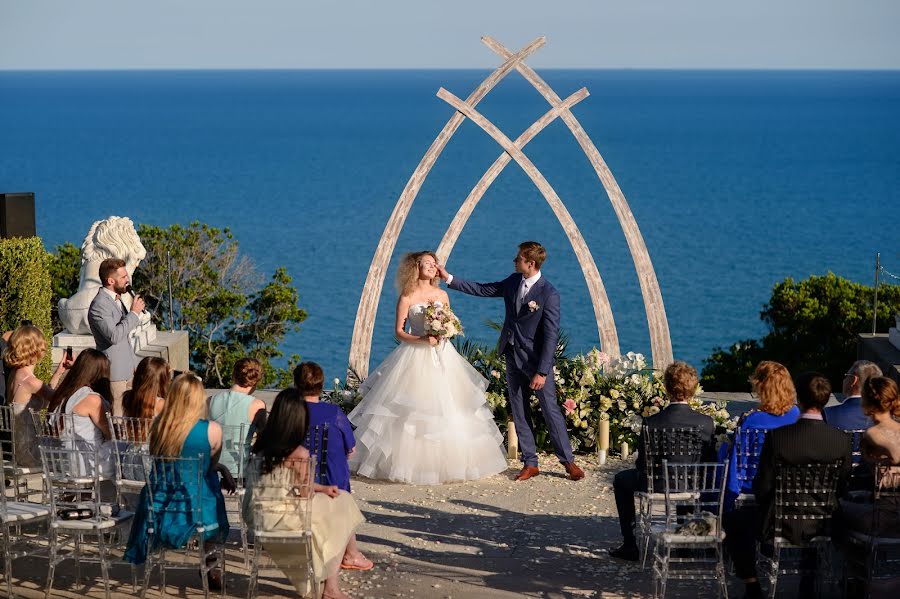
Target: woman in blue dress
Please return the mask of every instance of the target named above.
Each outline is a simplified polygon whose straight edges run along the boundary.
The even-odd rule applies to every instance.
[[[320,425],[327,424],[328,428],[325,463],[326,480],[322,484],[333,485],[346,492],[350,492],[350,473],[348,459],[354,452],[356,443],[349,420],[338,405],[320,402],[320,398],[324,387],[324,372],[318,364],[313,362],[304,362],[297,366],[293,373],[295,387],[299,390],[307,405],[309,414],[309,431]],[[374,567],[374,563],[357,550],[355,533],[351,538],[348,550],[341,563],[341,569],[369,570]],[[308,447],[311,453],[314,448]]]
[[[222,430],[219,425],[205,419],[207,406],[202,381],[192,373],[185,373],[176,378],[167,395],[164,407],[151,426],[149,447],[151,455],[192,458],[200,457],[200,467],[203,474],[200,495],[196,500],[201,505],[201,521],[195,521],[191,514],[172,511],[162,511],[172,498],[160,494],[151,498],[160,520],[156,524],[151,547],[148,532],[149,500],[147,487],[143,490],[130,534],[125,559],[131,563],[144,564],[149,551],[159,546],[177,549],[183,548],[201,524],[205,529],[203,541],[213,543],[225,542],[229,529],[222,489],[223,483],[230,492],[234,490],[233,482],[227,475],[220,485],[218,459],[222,444]],[[221,590],[222,574],[218,569],[209,572],[209,585],[212,590]]]
[[[318,364],[313,362],[303,362],[296,367],[293,373],[294,385],[301,393],[309,408],[309,427],[312,432],[316,426],[327,425],[328,433],[326,451],[326,480],[322,484],[333,485],[350,493],[350,473],[348,459],[355,451],[355,440],[350,422],[339,406],[319,401],[324,387],[324,372]],[[316,447],[308,447],[312,454],[316,452]]]
[[[747,470],[755,470],[759,455],[755,460],[750,456],[743,464],[738,461],[738,443],[742,434],[751,429],[770,430],[795,423],[800,417],[799,409],[796,405],[796,391],[789,372],[782,364],[772,361],[761,361],[750,378],[752,390],[759,398],[760,406],[743,414],[740,418],[731,443],[723,445],[720,451],[720,461],[728,460],[729,464],[725,499],[726,511],[731,510],[737,497],[741,494],[752,494],[752,476],[747,476]],[[761,441],[758,448],[761,450]]]

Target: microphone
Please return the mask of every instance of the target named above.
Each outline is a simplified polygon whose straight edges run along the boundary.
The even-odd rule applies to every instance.
[[[125,291],[131,295],[133,299],[134,298],[136,297],[136,293],[135,292],[130,284],[129,284],[127,285],[126,286]]]

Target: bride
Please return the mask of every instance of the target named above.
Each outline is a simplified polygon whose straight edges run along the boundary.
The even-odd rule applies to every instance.
[[[400,344],[370,375],[360,387],[364,399],[348,416],[356,428],[357,450],[350,458],[351,470],[365,477],[417,484],[435,484],[484,478],[505,470],[507,465],[502,445],[503,440],[485,400],[486,381],[455,349],[451,343],[425,334],[425,308],[430,301],[449,307],[448,294],[438,287],[437,262],[434,252],[425,251],[405,254],[398,269],[397,284],[400,295],[397,303],[395,332]]]

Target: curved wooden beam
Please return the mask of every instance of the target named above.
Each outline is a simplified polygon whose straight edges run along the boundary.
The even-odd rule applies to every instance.
[[[461,206],[447,230],[436,252],[439,261],[445,264],[465,225],[478,203],[499,174],[509,163],[513,158],[504,150],[475,185]],[[561,113],[590,95],[585,87],[570,96],[564,101],[547,112],[516,139],[514,143],[517,148],[522,149],[539,133],[557,118]]]
[[[470,105],[464,102],[442,87],[436,95],[445,101],[462,113],[486,132],[518,163],[544,196],[563,228],[574,250],[586,280],[593,304],[601,344],[605,352],[614,355],[619,355],[619,342],[612,312],[603,283],[591,254],[576,224],[553,188],[536,167],[519,148],[494,125]]]
[[[355,321],[349,357],[349,366],[362,380],[367,376],[371,349],[371,344],[379,300],[390,259],[410,208],[425,179],[449,140],[464,120],[462,113],[456,111],[428,149],[407,183],[393,210],[380,239],[366,278]],[[508,55],[502,64],[484,80],[467,98],[467,102],[474,106],[519,63],[545,44],[547,38],[540,36],[517,53]]]
[[[637,271],[649,327],[653,367],[662,370],[673,361],[673,355],[669,327],[658,281],[643,238],[625,197],[606,163],[574,115],[567,110],[560,115],[574,136],[592,165],[608,196],[622,228]],[[515,67],[524,78],[532,84],[551,106],[557,106],[561,99],[532,68],[523,63],[517,63]],[[506,59],[512,54],[504,46],[489,36],[485,36],[481,39],[488,47],[502,58]]]

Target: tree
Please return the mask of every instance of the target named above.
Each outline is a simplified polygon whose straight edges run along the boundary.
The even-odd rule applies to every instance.
[[[842,375],[855,359],[857,334],[871,330],[874,288],[830,274],[812,277],[798,282],[789,277],[775,285],[770,299],[759,316],[771,329],[761,340],[745,340],[732,345],[729,349],[717,348],[705,362],[701,382],[707,390],[734,390],[746,387],[746,381],[756,364],[763,359],[779,361],[795,374],[808,370],[823,372],[836,388],[840,388]],[[886,332],[893,322],[893,315],[900,312],[900,286],[884,285],[879,288],[878,332]]]
[[[61,331],[63,327],[58,315],[58,303],[60,299],[70,297],[77,292],[80,282],[80,270],[81,266],[80,249],[69,241],[61,245],[57,245],[51,255],[48,267],[50,272],[52,289],[51,309],[52,313],[52,324],[54,333]]]
[[[166,228],[139,224],[138,233],[147,251],[147,256],[135,272],[133,285],[145,298],[153,319],[161,329],[187,330],[190,338],[191,365],[208,386],[229,387],[233,364],[241,357],[250,356],[260,360],[264,368],[263,385],[284,381],[288,373],[273,367],[272,360],[283,356],[278,348],[287,332],[299,330],[299,325],[306,317],[306,312],[297,306],[298,294],[284,268],[278,268],[266,285],[259,287],[262,278],[249,258],[240,254],[238,244],[229,230],[194,222],[186,227],[176,224]],[[172,284],[172,302],[168,294],[168,277]],[[288,366],[299,359],[294,355]]]

